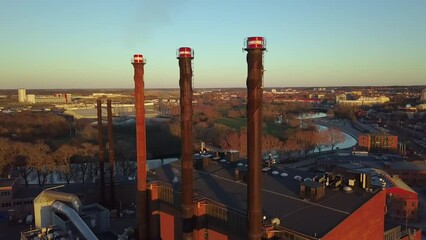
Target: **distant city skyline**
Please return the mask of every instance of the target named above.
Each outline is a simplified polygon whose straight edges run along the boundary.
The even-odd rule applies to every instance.
[[[145,70],[145,87],[150,88],[178,88],[179,73],[176,49],[183,46],[191,47],[195,50],[194,67],[194,88],[205,88],[245,87],[247,69],[245,54],[241,51],[245,38],[251,36],[264,36],[267,40],[264,83],[265,87],[420,85],[426,85],[426,14],[426,1],[419,0],[405,1],[388,0],[354,1],[327,0],[323,1],[197,1],[193,0],[177,1],[168,0],[160,1],[49,1],[13,1],[5,0],[0,2],[0,89],[25,88],[29,89],[94,88],[133,88],[133,68],[130,62],[133,53],[142,53],[147,59]]]

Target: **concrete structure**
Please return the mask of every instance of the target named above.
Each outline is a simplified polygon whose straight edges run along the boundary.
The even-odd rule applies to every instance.
[[[22,89],[18,89],[18,100],[21,104],[22,103],[26,102],[26,89],[20,88]]]
[[[370,151],[383,152],[391,152],[389,151],[396,152],[398,149],[398,136],[390,135],[386,133],[378,133],[376,134],[363,134],[359,135],[358,144],[358,145],[361,149],[365,149],[370,152]]]

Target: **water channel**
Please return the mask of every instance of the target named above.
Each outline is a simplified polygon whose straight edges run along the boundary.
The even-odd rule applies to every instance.
[[[337,128],[335,128],[341,131],[345,138],[343,142],[336,145],[334,149],[345,149],[350,148],[356,145],[357,144],[357,140],[353,137],[347,133]],[[297,118],[301,120],[310,119],[322,118],[327,117],[325,113],[319,112],[321,113],[304,113],[298,116]],[[326,131],[328,128],[325,126],[320,125],[316,125],[320,131]],[[327,151],[331,150],[331,146],[327,146],[320,150],[323,151]],[[314,152],[318,152],[317,148]]]

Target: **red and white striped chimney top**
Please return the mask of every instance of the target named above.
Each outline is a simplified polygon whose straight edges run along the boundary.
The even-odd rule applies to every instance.
[[[191,48],[187,47],[180,47],[178,51],[178,58],[193,58],[193,52]]]
[[[260,37],[259,36],[255,37],[248,37],[247,40],[247,44],[246,42],[247,49],[264,49],[266,44],[265,45],[265,41],[264,37]]]
[[[144,61],[144,59],[142,54],[134,54],[133,57],[133,62],[136,63],[143,63]]]

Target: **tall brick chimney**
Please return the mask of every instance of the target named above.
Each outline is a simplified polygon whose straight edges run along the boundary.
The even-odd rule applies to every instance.
[[[262,131],[262,103],[263,93],[262,89],[263,71],[263,52],[265,49],[265,41],[263,37],[249,37],[247,39],[245,51],[247,51],[247,62],[248,66],[247,85],[247,95],[248,99],[247,108],[247,140],[248,162],[248,191],[247,195],[248,203],[248,234],[247,239],[252,240],[261,240],[262,230],[262,203],[261,199],[262,177],[261,169]]]
[[[146,165],[146,137],[145,120],[144,97],[144,70],[145,60],[141,54],[135,54],[133,57],[132,63],[134,67],[135,97],[136,121],[136,137],[137,159],[137,195],[136,199],[137,223],[138,240],[149,240],[149,235],[147,203],[147,187],[146,180],[147,182]]]
[[[192,122],[192,115],[193,111],[192,106],[192,66],[193,52],[191,48],[187,47],[182,47],[178,49],[178,54],[180,73],[180,77],[179,81],[180,91],[181,121],[182,151],[182,191],[183,199],[182,203],[183,221],[183,231],[182,240],[192,240],[193,238],[194,221],[193,200],[193,145]]]

